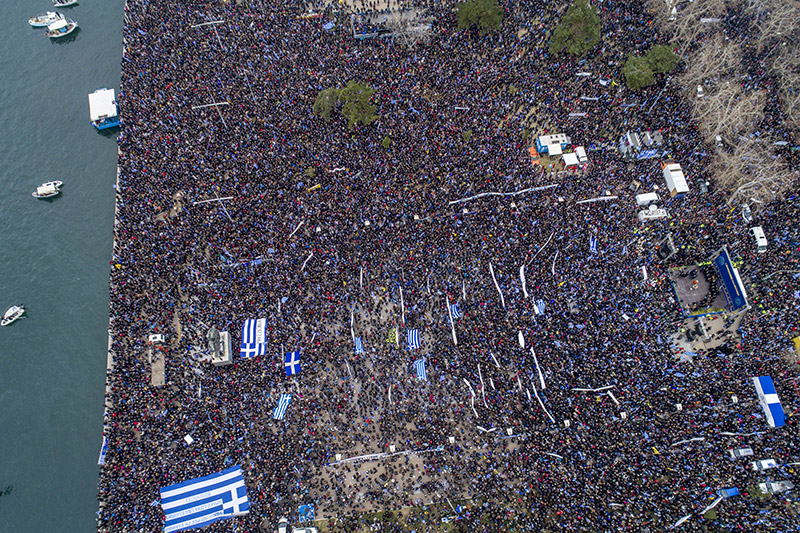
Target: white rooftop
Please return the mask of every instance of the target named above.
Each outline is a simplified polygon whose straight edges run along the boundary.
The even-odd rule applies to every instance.
[[[566,153],[562,156],[564,163],[565,167],[573,166],[577,166],[578,164],[578,156],[574,153]]]
[[[63,18],[62,18],[48,25],[48,29],[49,31],[53,31],[58,30],[67,26],[68,25],[67,21]]]
[[[89,94],[90,120],[94,121],[109,117],[113,117],[117,115],[117,109],[115,99],[115,94],[114,89],[99,89],[94,92]]]

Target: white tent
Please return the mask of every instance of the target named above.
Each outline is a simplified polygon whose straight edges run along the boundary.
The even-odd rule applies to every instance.
[[[586,152],[583,146],[579,146],[575,148],[575,153],[577,156],[578,160],[581,164],[585,164],[588,163],[588,158],[586,154]]]
[[[579,164],[578,160],[578,156],[574,153],[568,153],[561,155],[564,162],[565,167],[573,166],[577,166]]]

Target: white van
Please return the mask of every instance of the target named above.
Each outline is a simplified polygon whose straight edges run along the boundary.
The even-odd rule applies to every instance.
[[[762,226],[756,226],[751,228],[750,232],[751,231],[755,239],[757,247],[757,252],[762,253],[766,252],[768,242],[766,238]]]
[[[635,196],[636,201],[639,206],[645,206],[658,201],[659,197],[657,193],[653,192],[648,193],[639,194]]]

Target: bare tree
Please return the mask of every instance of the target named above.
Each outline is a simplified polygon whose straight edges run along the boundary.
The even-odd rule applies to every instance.
[[[722,35],[716,35],[708,40],[686,61],[687,65],[685,71],[681,76],[681,81],[686,87],[690,87],[693,94],[696,85],[703,84],[708,80],[714,80],[723,78],[732,74],[741,66],[741,49],[735,42],[726,41]]]
[[[765,94],[761,91],[754,91],[744,92],[740,84],[731,81],[727,81],[719,84],[703,98],[698,100],[694,107],[693,113],[705,141],[710,144],[714,142],[717,135],[730,140],[753,132],[764,115],[764,108],[766,101]]]
[[[793,180],[797,177],[791,170],[783,156],[774,153],[772,144],[769,140],[742,136],[729,143],[733,148],[729,151],[725,150],[718,152],[709,167],[709,170],[719,186],[728,192],[727,204],[744,203],[749,204],[755,209],[781,197],[783,193],[791,187]]]
[[[679,49],[679,55],[684,56],[693,45],[699,44],[700,36],[718,33],[721,27],[719,21],[726,15],[726,0],[707,0],[688,3],[683,3],[679,6],[674,20],[667,19],[663,25],[670,41]]]

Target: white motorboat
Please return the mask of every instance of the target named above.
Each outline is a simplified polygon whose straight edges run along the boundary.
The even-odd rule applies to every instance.
[[[27,22],[33,27],[45,27],[52,23],[64,18],[64,16],[57,12],[47,12],[43,15],[39,15],[35,17],[31,17]]]
[[[36,198],[42,199],[49,198],[56,196],[60,194],[60,187],[64,184],[60,181],[51,181],[43,184],[37,187],[36,191],[31,194]]]
[[[65,7],[70,7],[78,4],[78,0],[53,0],[53,3],[54,7],[60,8]]]
[[[53,39],[62,38],[72,33],[79,26],[76,22],[70,19],[63,18],[48,25],[45,35]]]
[[[25,311],[25,307],[21,304],[19,305],[15,305],[9,308],[5,313],[0,321],[0,326],[5,326],[9,325],[19,319],[24,317]]]

